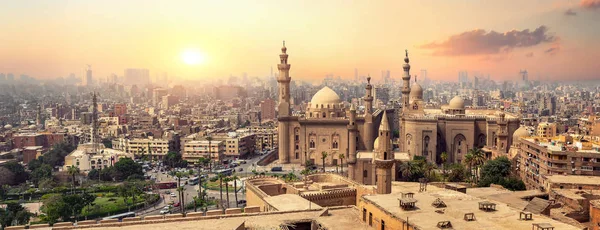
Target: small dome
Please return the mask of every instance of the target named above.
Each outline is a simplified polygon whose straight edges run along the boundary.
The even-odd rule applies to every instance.
[[[459,96],[455,96],[449,103],[449,108],[452,109],[459,109],[461,110],[465,108],[465,104],[463,99]]]
[[[379,137],[377,137],[374,142],[374,149],[376,149],[379,145]]]
[[[319,104],[337,104],[341,103],[341,100],[337,93],[333,91],[333,90],[326,86],[325,86],[314,95],[311,100],[311,105],[316,106]]]
[[[422,99],[423,97],[423,88],[417,83],[415,83],[411,88],[410,95],[410,99]]]
[[[33,124],[28,127],[30,129],[36,129],[37,127],[37,126]]]
[[[523,126],[520,126],[513,134],[513,143],[516,143],[520,137],[529,137],[530,135],[529,131]]]
[[[12,125],[8,124],[4,126],[4,129],[11,129],[14,127]]]

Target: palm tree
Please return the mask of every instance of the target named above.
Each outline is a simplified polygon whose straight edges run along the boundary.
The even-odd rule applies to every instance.
[[[445,152],[442,152],[441,155],[442,165],[442,169],[443,173],[444,181],[446,180],[446,167],[448,156],[449,155]]]
[[[474,181],[473,176],[474,176],[472,171],[472,167],[474,163],[474,155],[469,152],[464,157],[464,163],[468,165],[469,169],[469,173],[471,174],[471,178],[472,182]]]
[[[182,209],[182,194],[184,189],[182,185],[181,187],[181,177],[184,175],[180,172],[177,172],[176,175],[177,179],[178,177],[178,182],[177,186],[178,186],[176,190],[178,191],[179,199],[180,209]]]
[[[198,197],[201,198],[202,190],[202,178],[203,180],[201,173],[201,167],[206,165],[209,160],[209,159],[202,157],[201,156],[198,160],[198,181],[199,179],[198,188]]]
[[[73,190],[75,187],[75,176],[79,174],[80,172],[79,168],[75,166],[69,166],[68,169],[67,173],[70,175],[71,175],[73,184],[72,191],[73,194]]]
[[[236,207],[238,207],[238,197],[237,192],[238,194],[237,185],[237,180],[239,180],[239,176],[238,178],[237,175],[233,175],[232,177],[231,175],[231,180],[233,180],[234,184],[234,192],[236,204]]]
[[[181,212],[184,213],[185,211],[185,203],[184,205],[185,199],[184,197],[185,193],[185,186],[179,186],[177,189],[177,190],[180,195],[179,200]]]
[[[340,161],[340,164],[341,174],[344,175],[343,170],[343,161],[345,157],[345,154],[341,153],[340,153],[338,157],[339,157]]]
[[[431,172],[435,169],[437,168],[435,164],[431,162],[426,162],[423,167],[424,167],[424,169],[427,173],[427,178],[430,178],[431,176]]]
[[[223,209],[224,209],[223,204],[223,190],[222,192],[223,185],[223,181],[225,177],[223,174],[220,173],[217,175],[220,183],[219,185],[220,187],[220,204]]]
[[[225,177],[223,183],[225,183],[226,193],[227,208],[229,208],[230,203],[229,198],[229,182],[231,181],[231,177]]]
[[[327,158],[328,154],[328,153],[324,151],[321,153],[322,155],[321,159],[322,157],[323,166],[322,164],[323,172],[325,172],[325,159]]]
[[[484,164],[487,159],[484,152],[479,148],[474,148],[469,151],[473,156],[473,163],[475,167],[475,182],[477,183],[479,179],[479,168]]]
[[[401,174],[402,172],[402,177],[406,179],[407,181],[411,181],[414,180],[417,175],[421,174],[423,169],[420,165],[421,163],[417,161],[411,160],[413,161],[407,161],[403,162],[400,166]]]

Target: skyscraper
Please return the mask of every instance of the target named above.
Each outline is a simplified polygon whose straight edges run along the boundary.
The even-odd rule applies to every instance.
[[[86,73],[85,84],[86,86],[90,86],[94,83],[91,81],[93,80],[92,78],[92,74],[91,65],[87,65]]]
[[[150,83],[149,70],[147,69],[139,68],[141,69],[132,68],[128,68],[130,69],[125,69],[124,74],[124,84],[131,85],[145,85]]]

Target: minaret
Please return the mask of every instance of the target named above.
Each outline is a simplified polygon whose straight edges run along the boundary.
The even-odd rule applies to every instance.
[[[349,115],[349,123],[347,127],[348,129],[348,141],[349,145],[348,150],[348,177],[352,180],[356,180],[355,175],[355,167],[357,156],[356,157],[357,152],[356,149],[357,141],[356,141],[358,129],[356,123],[356,109],[354,104],[351,104]]]
[[[36,126],[40,127],[38,126],[40,126],[42,122],[41,117],[41,107],[38,103],[37,107],[36,122]]]
[[[289,118],[291,117],[290,102],[290,97],[289,86],[291,79],[289,75],[290,64],[288,64],[288,54],[286,53],[287,49],[285,46],[285,40],[281,49],[282,53],[279,55],[280,59],[280,64],[278,64],[279,75],[277,80],[279,87],[278,121],[278,133],[279,163],[289,163],[290,142],[290,138],[289,125],[290,127]]]
[[[379,128],[378,147],[378,151],[374,153],[373,162],[375,166],[376,180],[376,189],[378,194],[387,194],[391,193],[392,171],[391,169],[393,165],[394,161],[394,154],[392,150],[391,139],[391,134],[387,117],[387,113],[384,111],[381,123]]]
[[[364,98],[365,108],[365,112],[364,117],[365,121],[364,126],[364,133],[363,137],[365,146],[367,151],[373,151],[374,131],[372,104],[373,100],[372,91],[372,85],[370,84],[371,76],[367,77],[366,94]]]
[[[408,51],[406,50],[405,49],[406,54],[405,59],[404,58],[405,63],[403,66],[404,74],[402,78],[403,80],[402,96],[403,106],[403,111],[407,111],[409,107],[409,95],[411,90],[410,87],[410,67],[408,55]]]

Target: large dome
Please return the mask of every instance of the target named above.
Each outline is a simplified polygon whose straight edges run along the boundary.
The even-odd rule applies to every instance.
[[[315,94],[314,95],[311,100],[311,105],[316,106],[319,104],[337,104],[341,103],[341,100],[337,93],[333,91],[333,90],[326,86],[325,86]]]
[[[449,108],[452,109],[459,109],[461,110],[465,108],[465,104],[463,99],[459,96],[455,96],[449,103]]]
[[[513,134],[513,143],[516,143],[520,137],[529,137],[530,135],[529,131],[523,126],[520,126]]]
[[[415,83],[411,88],[410,94],[410,98],[413,99],[422,99],[423,97],[423,88],[417,83]]]

